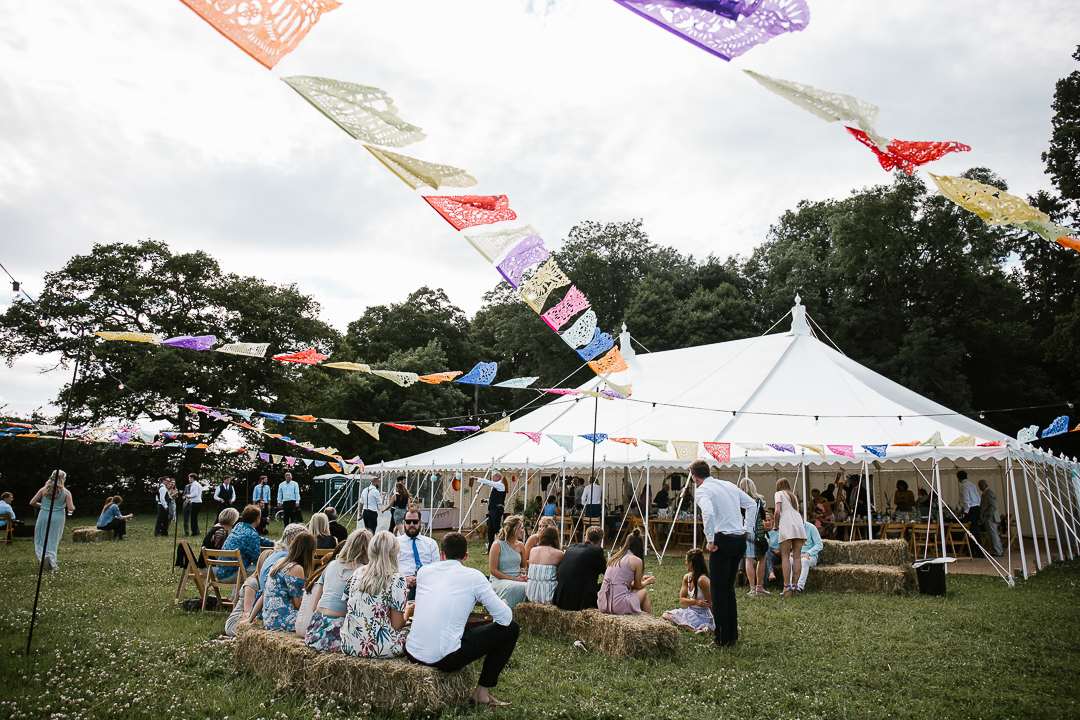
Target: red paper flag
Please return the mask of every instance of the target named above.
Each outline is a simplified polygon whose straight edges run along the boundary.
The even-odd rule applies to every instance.
[[[417,427],[414,425],[403,424],[389,423],[383,423],[384,425],[396,428],[403,431],[411,431]]]
[[[445,219],[459,231],[469,227],[516,219],[516,213],[509,208],[508,199],[504,194],[496,196],[425,196],[424,199]]]
[[[271,2],[264,2],[233,0],[180,0],[198,14],[222,34],[267,68],[271,68],[285,55],[294,50],[322,15],[341,6],[336,0],[275,0]]]
[[[719,462],[730,462],[730,443],[703,442],[705,449]]]
[[[317,352],[317,350],[312,349],[296,353],[277,355],[273,356],[272,359],[288,362],[316,365],[321,361],[327,359],[328,357]]]
[[[846,127],[847,131],[874,152],[883,168],[889,172],[898,166],[910,175],[917,167],[938,159],[951,152],[971,151],[970,146],[955,142],[919,142],[894,140],[887,146],[887,152],[883,153],[862,130]]]

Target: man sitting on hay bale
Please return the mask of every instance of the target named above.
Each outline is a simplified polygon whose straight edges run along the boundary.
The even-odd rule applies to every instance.
[[[492,706],[505,706],[511,703],[498,701],[488,693],[495,686],[516,645],[520,629],[513,619],[513,612],[495,593],[486,577],[477,570],[465,567],[461,562],[467,558],[467,541],[461,533],[450,532],[442,540],[442,562],[424,566],[418,571],[416,602],[412,625],[405,647],[407,659],[415,663],[431,666],[445,672],[453,672],[480,658],[485,658],[478,684],[471,697],[473,704]],[[495,621],[466,631],[465,625],[476,602],[481,602]]]

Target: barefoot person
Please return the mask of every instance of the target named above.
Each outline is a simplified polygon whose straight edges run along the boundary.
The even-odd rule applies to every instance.
[[[710,576],[713,614],[715,623],[715,644],[721,647],[734,646],[738,638],[737,608],[734,584],[745,554],[746,544],[754,529],[757,505],[754,499],[731,483],[711,478],[707,463],[698,459],[689,467],[696,486],[695,503],[701,509],[710,557]],[[747,511],[743,517],[741,510]]]
[[[513,612],[495,593],[486,577],[477,570],[465,567],[462,563],[467,557],[467,541],[461,533],[450,532],[442,540],[442,562],[427,565],[418,570],[416,601],[411,630],[406,641],[406,655],[412,662],[432,666],[444,672],[453,672],[482,657],[484,661],[478,684],[471,697],[472,703],[491,706],[509,705],[490,696],[489,689],[497,685],[500,674],[512,655],[520,630],[519,626],[513,619]],[[494,622],[465,631],[466,622],[475,602],[480,602],[494,618]]]
[[[686,559],[687,573],[684,577],[680,595],[681,608],[662,613],[662,618],[682,627],[685,627],[697,633],[713,632],[715,627],[711,609],[711,592],[708,573],[703,552],[696,548],[687,552]]]

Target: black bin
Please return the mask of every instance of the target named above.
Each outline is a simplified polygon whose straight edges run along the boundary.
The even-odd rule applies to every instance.
[[[946,592],[946,575],[944,562],[932,560],[913,564],[916,571],[920,594],[944,596]]]

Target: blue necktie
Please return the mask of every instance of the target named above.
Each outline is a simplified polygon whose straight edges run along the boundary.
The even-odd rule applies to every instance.
[[[415,568],[414,572],[418,572],[418,571],[422,566],[419,555],[416,542],[415,536],[412,540],[412,550],[414,558]]]

